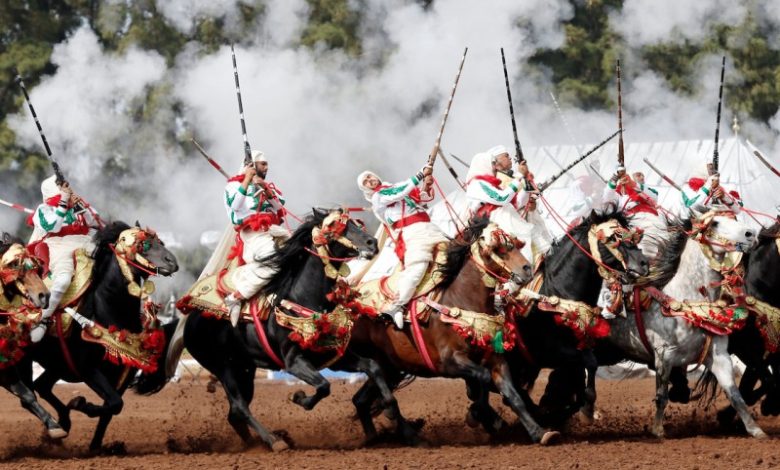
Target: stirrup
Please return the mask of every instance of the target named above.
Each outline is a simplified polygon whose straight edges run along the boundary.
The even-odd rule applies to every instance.
[[[390,318],[395,327],[399,330],[403,330],[404,326],[404,307],[397,307],[381,313]]]
[[[30,329],[30,339],[32,343],[37,343],[41,341],[45,337],[48,327],[51,322],[51,317],[42,320]],[[37,332],[42,331],[41,334]]]

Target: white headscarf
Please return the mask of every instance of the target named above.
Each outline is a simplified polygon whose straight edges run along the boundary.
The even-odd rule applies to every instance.
[[[357,178],[357,184],[363,193],[364,197],[367,201],[371,201],[373,194],[375,190],[367,187],[364,184],[365,179],[369,176],[372,176],[376,178],[381,182],[381,178],[375,173],[371,171],[367,170],[359,174]]]
[[[56,182],[56,176],[52,175],[44,180],[41,185],[41,191],[43,202],[45,202],[49,199],[56,196],[61,194],[61,191],[59,187]]]
[[[252,163],[258,162],[268,162],[263,152],[258,150],[253,150],[251,153]]]
[[[507,154],[508,155],[509,153],[505,146],[501,145],[497,145],[488,150],[487,152],[491,157],[491,162],[495,162],[498,157],[503,154]]]
[[[471,164],[467,173],[466,180],[467,182],[479,175],[493,175],[492,156],[490,153],[483,152],[475,155],[472,159]]]

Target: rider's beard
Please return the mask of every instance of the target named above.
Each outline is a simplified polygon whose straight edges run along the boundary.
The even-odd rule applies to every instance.
[[[258,170],[256,173],[260,178],[265,179],[267,174],[267,170],[263,171]]]

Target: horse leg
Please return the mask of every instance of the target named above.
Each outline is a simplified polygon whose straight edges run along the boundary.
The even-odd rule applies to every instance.
[[[465,379],[466,384],[467,396],[472,402],[466,417],[466,422],[471,427],[475,427],[480,424],[489,434],[493,434],[497,433],[506,427],[507,423],[500,416],[489,404],[489,392],[485,386],[481,383],[472,379]]]
[[[765,388],[765,384],[762,379],[762,385],[757,389],[754,388],[759,379],[758,371],[754,368],[748,367],[742,377],[739,384],[739,390],[747,406],[753,406],[764,391],[760,390]],[[737,415],[737,411],[730,405],[717,412],[717,418],[720,426],[724,428],[729,427],[733,422]]]
[[[285,370],[296,377],[315,388],[315,393],[308,397],[303,390],[298,390],[289,397],[291,401],[307,410],[313,409],[319,401],[330,395],[330,382],[322,376],[313,365],[298,352],[292,350],[285,358]]]
[[[582,395],[582,400],[584,403],[580,410],[588,423],[593,423],[595,416],[595,404],[597,397],[595,380],[598,367],[598,362],[592,350],[588,350],[584,352],[583,357],[585,364],[585,369],[587,376],[585,386]]]
[[[97,451],[101,449],[105,430],[112,417],[118,414],[122,411],[124,403],[121,396],[103,373],[98,370],[94,370],[88,375],[84,376],[84,383],[100,397],[104,400],[103,405],[96,405],[87,401],[84,397],[78,396],[71,400],[67,406],[83,413],[89,417],[99,417],[98,428],[88,448],[92,451]]]
[[[668,395],[669,391],[669,378],[672,368],[665,366],[663,354],[657,352],[655,361],[656,377],[656,394],[655,399],[656,411],[651,429],[651,433],[656,437],[660,439],[665,437],[663,422],[664,420],[665,408],[669,399]]]
[[[46,428],[48,436],[53,439],[64,439],[68,434],[60,425],[41,405],[37,400],[33,391],[28,387],[17,377],[9,378],[3,377],[3,386],[21,400],[22,407],[33,414],[43,423]]]
[[[688,384],[687,373],[687,366],[680,366],[672,368],[670,375],[671,388],[669,392],[669,399],[671,402],[685,404],[689,403],[691,395],[691,391]]]
[[[225,391],[229,403],[228,422],[246,444],[251,442],[250,427],[254,430],[265,444],[274,451],[282,451],[287,449],[288,445],[269,431],[253,417],[249,408],[249,404],[243,395],[249,391],[250,386],[245,383],[249,381],[254,382],[254,369],[250,367],[245,369],[243,374],[239,369],[240,365],[234,365],[226,364],[222,370],[208,369],[217,376]],[[245,371],[252,370],[251,376]]]
[[[99,417],[97,425],[90,444],[90,449],[100,449],[107,429],[114,415],[110,414],[104,414]],[[116,392],[121,397],[127,389],[131,382],[130,377],[127,377]],[[131,373],[135,371],[132,368]]]
[[[70,408],[63,403],[53,392],[53,387],[60,378],[49,370],[45,370],[33,383],[33,389],[54,408],[58,416],[58,422],[65,432],[69,432],[71,428]]]
[[[710,368],[718,383],[725,392],[730,401],[733,408],[735,408],[748,433],[754,437],[761,438],[766,438],[767,436],[754,420],[734,381],[734,367],[727,349],[728,343],[728,338],[720,337],[714,337],[712,341],[712,347],[709,357],[711,363]]]
[[[546,445],[551,443],[560,436],[559,432],[546,430],[540,427],[526,409],[524,401],[515,388],[512,382],[508,366],[502,357],[501,360],[495,360],[492,369],[492,378],[493,382],[503,397],[508,401],[510,406],[518,416],[522,424],[529,434],[533,442]]]
[[[361,423],[366,439],[364,445],[370,445],[377,439],[378,435],[376,428],[373,422],[372,409],[372,404],[378,397],[379,393],[378,389],[371,380],[367,380],[359,389],[352,398],[353,405],[355,406],[357,415]]]
[[[777,363],[777,354],[773,353],[770,357],[769,363],[772,368],[771,385],[766,392],[765,397],[761,404],[761,413],[765,416],[777,416],[780,412],[780,380],[778,380],[778,374],[780,374],[780,364]]]

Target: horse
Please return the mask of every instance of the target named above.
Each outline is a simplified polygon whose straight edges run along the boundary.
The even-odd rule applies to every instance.
[[[539,419],[552,425],[558,425],[582,407],[587,417],[592,417],[592,410],[587,404],[595,400],[595,391],[586,386],[584,371],[588,372],[588,385],[595,379],[596,359],[590,347],[597,336],[604,335],[608,326],[600,316],[600,308],[594,308],[605,279],[617,285],[628,284],[648,272],[648,261],[637,246],[638,233],[628,229],[628,221],[621,213],[600,213],[594,211],[552,244],[538,267],[536,276],[541,285],[536,293],[523,289],[521,298],[526,313],[514,315],[520,347],[512,352],[510,363],[517,388],[524,390],[533,385],[542,368],[552,368],[551,381],[556,377],[569,377],[572,381],[561,392],[574,402],[560,408],[554,406],[565,399],[546,394],[533,411]],[[500,421],[496,414],[488,410],[488,416]]]
[[[67,436],[67,432],[60,425],[37,400],[36,395],[22,380],[15,366],[24,353],[30,326],[26,319],[18,319],[13,316],[14,312],[23,314],[29,310],[45,308],[48,304],[50,293],[40,277],[40,264],[26,250],[21,240],[5,232],[0,237],[0,307],[7,319],[0,329],[9,329],[10,338],[4,338],[5,349],[2,353],[5,361],[0,364],[0,384],[20,399],[22,407],[29,411],[44,424],[48,437],[54,439],[61,439]]]
[[[755,248],[743,256],[744,270],[744,290],[746,295],[752,296],[757,300],[756,305],[750,307],[751,315],[743,328],[732,333],[729,338],[729,352],[736,355],[746,365],[746,369],[740,381],[739,390],[747,405],[752,407],[762,396],[761,414],[777,416],[780,412],[780,353],[767,348],[767,343],[777,343],[777,322],[780,317],[780,272],[777,268],[780,263],[780,246],[778,242],[780,235],[780,223],[776,223],[772,226],[759,232],[758,242]],[[718,412],[719,423],[725,427],[733,422],[737,411],[730,406]],[[684,389],[688,385],[681,380],[679,386]],[[764,312],[759,304],[763,304],[764,309],[770,311]],[[754,388],[760,379],[761,386]],[[754,307],[759,312],[753,312]]]
[[[667,316],[663,312],[694,311],[698,305],[710,311],[723,307],[716,303],[724,280],[720,268],[725,265],[729,252],[750,250],[756,242],[756,233],[746,225],[725,216],[709,213],[694,222],[689,221],[672,225],[670,230],[675,233],[663,248],[650,284],[652,301],[643,313],[636,302],[634,313],[612,320],[610,335],[597,345],[599,364],[606,365],[627,359],[646,364],[656,371],[656,411],[651,429],[652,434],[659,438],[664,438],[663,417],[668,400],[670,373],[674,368],[702,362],[726,394],[731,404],[736,410],[749,434],[760,439],[767,436],[754,421],[734,381],[734,372],[728,349],[729,338],[725,333],[730,331],[728,321],[714,336],[702,328],[692,325],[684,316]]]
[[[440,297],[434,302],[431,293],[420,300],[432,308],[426,325],[418,323],[410,312],[411,326],[401,331],[365,317],[356,322],[350,347],[362,355],[369,355],[382,364],[383,370],[400,370],[416,376],[462,378],[466,381],[469,396],[473,402],[469,413],[481,416],[488,405],[486,392],[492,388],[501,394],[520,420],[534,443],[548,444],[558,437],[558,433],[540,427],[527,410],[523,398],[514,385],[506,355],[483,344],[477,345],[477,338],[484,337],[478,330],[465,331],[453,326],[453,319],[463,316],[463,312],[475,312],[480,321],[492,320],[511,336],[515,333],[502,314],[496,317],[496,299],[507,298],[512,287],[505,284],[523,285],[531,279],[532,273],[531,265],[521,252],[522,242],[512,237],[485,218],[477,218],[471,220],[460,239],[456,239],[448,248],[446,265],[440,269],[444,277],[434,290]],[[376,385],[366,382],[352,399],[367,435],[375,434],[371,412],[378,391]],[[491,423],[483,422],[488,431],[492,430]],[[365,292],[368,288],[365,284],[357,288]],[[404,438],[413,439],[414,435],[406,434]]]
[[[190,354],[222,384],[229,402],[228,422],[245,443],[251,443],[250,427],[273,452],[287,449],[287,444],[269,431],[252,415],[249,406],[253,398],[255,372],[258,367],[274,370],[284,370],[316,388],[313,396],[307,396],[301,391],[294,393],[290,400],[306,409],[311,409],[321,400],[330,394],[330,383],[318,372],[319,368],[329,366],[367,374],[370,380],[376,380],[385,392],[386,400],[393,399],[389,389],[382,381],[378,367],[374,362],[354,355],[349,349],[342,351],[306,349],[294,339],[290,329],[278,323],[277,318],[290,318],[286,305],[295,305],[309,312],[335,312],[337,304],[327,297],[339,286],[336,275],[341,271],[345,260],[375,255],[377,251],[376,239],[366,233],[363,227],[341,210],[328,211],[316,209],[280,247],[276,253],[262,262],[275,267],[277,271],[260,293],[275,298],[267,320],[261,322],[256,315],[252,324],[240,322],[237,327],[200,309],[188,308],[183,330],[183,341]]]
[[[99,420],[89,447],[91,451],[100,451],[106,430],[113,416],[119,414],[123,407],[122,397],[138,369],[153,370],[164,365],[165,348],[176,324],[157,329],[156,307],[147,297],[154,285],[146,280],[153,274],[169,276],[179,270],[176,259],[154,232],[115,221],[97,232],[94,237],[96,247],[92,255],[91,282],[85,291],[76,309],[67,311],[73,319],[70,335],[64,333],[63,313],[55,313],[55,328],[57,335],[46,335],[42,341],[30,347],[25,359],[27,364],[20,364],[25,382],[33,387],[58,413],[58,421],[67,432],[71,428],[70,410],[74,409]],[[102,406],[90,403],[82,396],[75,397],[66,405],[57,398],[52,389],[58,379],[73,383],[83,382],[103,400]],[[31,363],[33,359],[44,367],[44,371],[33,383]],[[107,341],[114,341],[110,349],[95,341],[100,337]],[[131,353],[126,355],[117,352],[126,349]]]

